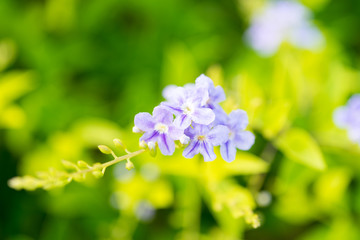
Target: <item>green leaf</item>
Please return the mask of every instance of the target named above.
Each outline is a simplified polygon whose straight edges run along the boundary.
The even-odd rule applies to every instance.
[[[289,125],[289,115],[291,108],[291,104],[289,101],[283,100],[281,101],[277,101],[273,103],[268,105],[266,110],[264,113],[264,120],[263,133],[265,137],[269,139],[274,138],[288,123]]]
[[[289,159],[315,169],[318,170],[326,170],[326,164],[319,146],[318,145],[315,140],[311,137],[309,133],[301,129],[294,128],[289,130],[279,137],[275,143],[278,147]]]
[[[250,153],[244,152],[238,152],[234,161],[230,163],[226,163],[223,161],[221,161],[225,171],[230,175],[239,175],[257,174],[264,173],[268,171],[268,163],[263,160],[260,158]]]

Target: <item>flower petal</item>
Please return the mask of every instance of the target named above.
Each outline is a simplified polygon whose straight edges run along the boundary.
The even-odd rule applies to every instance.
[[[185,114],[180,114],[182,115],[179,115],[175,118],[174,123],[175,126],[178,127],[182,129],[184,129],[190,126],[191,122],[191,120],[190,116]]]
[[[215,120],[215,115],[213,111],[209,108],[196,108],[192,114],[191,117],[194,122],[199,124],[208,125],[211,123]]]
[[[243,110],[238,109],[233,111],[229,114],[229,118],[228,123],[230,129],[235,130],[244,130],[247,126],[249,122],[248,119],[247,113]]]
[[[235,160],[236,154],[236,148],[233,142],[229,140],[225,143],[221,145],[220,150],[221,155],[223,159],[227,162],[231,162]]]
[[[206,74],[201,74],[200,76],[196,78],[195,82],[196,86],[197,87],[201,88],[202,87],[209,89],[209,88],[213,88],[214,86],[212,79],[205,75]]]
[[[225,142],[229,139],[229,135],[230,131],[229,131],[228,127],[222,125],[218,125],[211,130],[210,131],[207,136],[208,141],[212,144],[212,145],[217,146]]]
[[[228,121],[228,116],[225,111],[224,111],[220,105],[216,104],[214,104],[212,109],[215,114],[215,119],[213,123],[215,125],[226,125]]]
[[[183,156],[186,158],[192,158],[197,154],[199,153],[200,149],[200,142],[198,141],[191,141],[189,145],[185,148],[183,152]]]
[[[203,88],[204,87],[200,88],[195,88],[191,94],[190,98],[192,102],[198,106],[204,106],[207,102],[209,99],[209,93],[207,88]]]
[[[216,159],[216,156],[214,152],[213,147],[209,142],[205,141],[204,140],[201,144],[200,148],[200,152],[203,156],[204,157],[204,161],[207,162],[212,161]]]
[[[255,137],[254,134],[248,131],[243,131],[241,132],[236,134],[235,138],[234,139],[234,143],[237,148],[241,150],[248,150],[251,148],[255,141]]]
[[[146,131],[151,131],[153,130],[155,125],[154,121],[152,117],[149,113],[143,112],[136,114],[135,118],[134,119],[134,123],[136,127],[143,131],[148,132]]]
[[[171,112],[177,116],[178,115],[182,113],[183,112],[181,108],[178,104],[175,103],[163,102],[159,105],[167,109]]]
[[[145,141],[146,143],[151,142],[156,142],[159,135],[158,131],[150,131],[145,133],[144,133],[140,139],[139,138],[140,142],[142,141]]]
[[[160,122],[161,123],[165,123],[163,124],[169,125],[172,123],[174,116],[173,118],[173,113],[171,112],[166,108],[161,106],[158,106],[154,108],[153,113],[153,117],[156,123]]]
[[[162,92],[162,95],[167,101],[172,102],[176,101],[175,95],[178,91],[177,92],[178,86],[174,85],[169,85],[165,87]]]
[[[175,147],[174,140],[173,140],[166,134],[160,134],[158,140],[158,145],[160,150],[163,155],[172,155],[174,153],[175,149]]]
[[[210,92],[210,97],[211,101],[214,105],[214,103],[219,103],[225,100],[226,98],[225,92],[224,91],[222,87],[221,86],[217,86],[211,91]]]
[[[197,131],[195,127],[193,126],[196,124],[192,124],[192,126],[190,126],[184,130],[184,134],[191,138],[192,139],[197,135]]]
[[[179,140],[184,134],[184,130],[180,128],[173,126],[169,126],[168,133],[170,137],[174,140]]]

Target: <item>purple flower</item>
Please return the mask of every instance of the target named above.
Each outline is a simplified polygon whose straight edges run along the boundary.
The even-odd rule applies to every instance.
[[[350,140],[359,144],[360,144],[360,94],[359,94],[352,96],[349,100],[346,106],[343,106],[336,109],[333,116],[335,124],[339,127],[347,130]]]
[[[176,127],[177,126],[183,129],[189,127],[193,120],[195,123],[207,125],[214,121],[215,115],[213,111],[209,108],[203,107],[209,99],[209,94],[206,88],[200,88],[190,85],[184,88],[180,87],[174,88],[169,89],[171,96],[168,102],[162,102],[161,105],[176,115],[174,123]],[[169,92],[167,92],[163,95],[170,96]]]
[[[199,153],[203,155],[205,162],[209,161],[213,161],[216,157],[216,156],[212,147],[217,146],[223,143],[228,140],[229,131],[227,127],[219,125],[211,129],[209,126],[197,124],[193,124],[193,126],[186,129],[185,134],[190,137],[190,144],[184,149],[183,156],[187,158],[191,158],[195,156],[195,155]]]
[[[236,154],[236,148],[243,150],[249,150],[254,143],[255,137],[253,133],[244,130],[248,124],[248,117],[245,111],[241,110],[233,110],[227,117],[225,124],[229,131],[228,140],[221,145],[220,150],[222,158],[227,162],[231,162],[235,160]]]
[[[304,6],[294,1],[277,1],[268,4],[265,9],[258,13],[253,17],[251,26],[246,33],[246,39],[252,47],[260,54],[264,56],[269,56],[275,53],[283,42],[287,41],[299,48],[312,50],[318,48],[323,45],[324,39],[318,28],[310,22],[311,18],[311,12]]]
[[[163,155],[171,155],[175,152],[175,147],[174,140],[178,140],[182,139],[184,134],[183,130],[173,125],[173,114],[166,109],[158,106],[154,108],[152,117],[149,113],[138,113],[135,117],[134,123],[136,128],[140,129],[141,131],[145,132],[141,138],[140,137],[140,142],[145,141],[149,146],[153,145],[157,142],[160,150]]]
[[[147,145],[150,149],[155,148],[157,143],[163,155],[172,155],[175,149],[174,141],[179,140],[181,146],[188,144],[183,153],[183,157],[190,158],[199,153],[203,155],[205,161],[211,161],[215,159],[214,146],[221,146],[221,154],[226,161],[230,162],[235,160],[236,148],[247,150],[254,144],[254,135],[248,131],[244,131],[248,123],[247,114],[241,110],[234,111],[228,116],[219,103],[225,100],[226,96],[221,86],[215,86],[212,80],[202,73],[196,80],[195,84],[188,84],[183,87],[179,87],[174,85],[167,86],[162,93],[167,102],[161,102],[161,105],[155,108],[152,116],[148,113],[140,113],[135,116],[135,125],[133,129],[134,132],[145,132],[140,139],[140,145]]]

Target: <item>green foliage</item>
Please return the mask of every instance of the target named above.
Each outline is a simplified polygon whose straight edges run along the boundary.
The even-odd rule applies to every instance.
[[[351,95],[360,92],[359,55],[359,36],[360,8],[357,1],[301,0],[304,4],[313,10],[316,25],[321,29],[326,39],[326,47],[316,52],[297,49],[285,43],[273,57],[261,58],[243,42],[244,34],[252,15],[268,1],[263,0],[215,1],[147,0],[131,1],[86,1],[72,0],[22,1],[0,0],[0,172],[1,194],[0,239],[199,239],[203,240],[268,239],[312,240],[317,239],[360,239],[358,224],[360,213],[360,147],[349,141],[347,134],[335,126],[332,119],[333,110],[344,104]],[[227,111],[241,107],[248,112],[251,130],[256,134],[256,142],[250,152],[238,152],[234,162],[227,163],[218,158],[214,162],[204,163],[198,159],[184,159],[179,151],[172,157],[165,157],[150,148],[149,153],[138,152],[138,136],[130,132],[136,112],[150,112],[161,100],[161,89],[168,84],[184,85],[203,72],[224,88],[229,98],[223,105]],[[17,174],[24,177],[10,179],[9,185],[15,188],[35,191],[15,191],[7,186],[7,181]],[[98,151],[98,144],[104,144],[100,149],[105,155]],[[138,153],[134,161],[128,159]],[[104,147],[114,144],[116,148]]]
[[[321,151],[318,145],[312,137],[305,131],[301,129],[297,129],[293,128],[288,130],[282,135],[277,139],[276,144],[280,150],[284,152],[285,156],[292,160],[313,168],[319,170],[326,170],[326,164]]]

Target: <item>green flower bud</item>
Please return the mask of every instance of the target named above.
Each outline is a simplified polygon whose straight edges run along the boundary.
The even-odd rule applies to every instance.
[[[21,190],[23,187],[23,182],[21,177],[13,177],[15,178],[11,178],[8,182],[9,187],[10,187],[16,190]]]
[[[134,168],[134,164],[129,160],[128,160],[125,167],[126,167],[127,170],[130,170]]]
[[[120,139],[114,139],[113,141],[115,146],[119,149],[126,149],[125,145],[123,143]]]
[[[78,166],[82,168],[90,168],[89,164],[84,161],[81,160],[80,159],[77,163]]]
[[[104,145],[99,145],[98,147],[101,152],[105,154],[111,154],[112,152],[112,151],[108,146]]]

